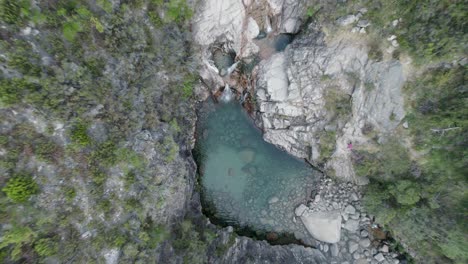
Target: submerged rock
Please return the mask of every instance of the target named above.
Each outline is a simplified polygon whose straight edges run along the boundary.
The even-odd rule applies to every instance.
[[[247,164],[253,162],[255,158],[255,151],[253,149],[247,148],[249,149],[245,149],[239,152],[239,156],[242,161]]]

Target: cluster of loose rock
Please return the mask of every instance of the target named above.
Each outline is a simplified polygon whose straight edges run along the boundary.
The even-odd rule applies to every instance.
[[[372,217],[368,215],[362,206],[360,201],[361,195],[358,187],[350,183],[334,183],[330,178],[325,178],[321,180],[321,185],[313,200],[306,205],[302,204],[295,210],[296,217],[300,219],[306,228],[313,237],[318,240],[316,247],[322,251],[331,261],[331,263],[375,263],[396,264],[400,263],[399,254],[394,252],[390,252],[389,246],[385,242],[386,234],[372,223]]]

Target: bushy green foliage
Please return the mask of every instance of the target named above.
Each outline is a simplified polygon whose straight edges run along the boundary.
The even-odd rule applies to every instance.
[[[336,140],[336,132],[334,131],[324,131],[322,132],[321,132],[319,137],[320,153],[320,158],[321,160],[325,160],[329,158],[332,155],[335,148]]]
[[[334,119],[341,119],[351,114],[352,110],[351,97],[336,89],[339,88],[334,87],[329,87],[325,94],[325,107],[329,112],[334,114]]]
[[[32,231],[29,227],[19,226],[15,226],[11,229],[6,231],[5,232],[2,237],[2,241],[0,243],[0,249],[10,246],[14,247],[11,252],[11,256],[13,260],[18,260],[22,252],[22,248],[24,245],[31,244],[37,235],[36,233]]]
[[[152,228],[148,230],[148,234],[149,238],[147,242],[148,247],[152,248],[156,248],[160,243],[169,238],[169,232],[166,227],[162,225],[157,225],[159,226],[152,226]]]
[[[14,24],[18,25],[20,24],[24,21],[25,17],[28,13],[30,4],[30,1],[26,0],[4,0],[0,1],[0,16],[1,20],[9,24]]]
[[[192,10],[187,4],[186,0],[170,0],[167,4],[167,15],[169,20],[172,21],[179,23],[183,22],[191,18],[193,14]]]
[[[196,264],[200,263],[206,263],[206,255],[207,245],[204,238],[203,234],[203,230],[198,229],[189,219],[185,219],[176,230],[177,238],[174,240],[173,245],[175,250],[180,253],[184,252],[184,263],[192,263]]]
[[[82,31],[82,28],[80,23],[76,21],[70,21],[63,24],[63,34],[65,38],[66,39],[71,42],[75,39],[76,35],[81,31]]]
[[[216,248],[216,252],[215,250],[217,256],[222,257],[227,251],[230,248],[235,244],[235,239],[236,237],[234,233],[231,233],[229,237],[229,239],[227,243],[218,245]]]
[[[190,75],[192,74],[185,76],[181,89],[182,93],[182,97],[186,99],[190,98],[193,94],[194,85],[196,81],[198,78],[194,75]]]
[[[113,2],[108,0],[71,0],[67,1],[36,1],[29,10],[20,10],[17,22],[2,28],[2,36],[7,38],[0,45],[4,56],[0,60],[10,74],[0,77],[0,105],[21,113],[26,105],[37,116],[45,117],[46,126],[54,128],[56,122],[64,124],[72,144],[67,144],[65,151],[53,142],[61,143],[50,138],[54,131],[50,129],[43,136],[35,127],[16,124],[8,109],[7,122],[13,124],[13,129],[2,131],[1,146],[8,154],[0,156],[0,165],[7,175],[28,166],[28,171],[35,170],[35,182],[46,185],[49,193],[40,196],[40,202],[19,204],[6,196],[0,200],[0,225],[7,227],[15,223],[21,223],[30,227],[18,244],[11,243],[5,246],[4,236],[8,233],[5,227],[2,234],[3,247],[0,251],[0,262],[12,263],[11,249],[15,249],[14,258],[32,262],[39,262],[46,257],[53,255],[53,261],[66,262],[74,255],[72,262],[83,263],[94,263],[103,249],[122,247],[125,252],[124,262],[154,263],[153,249],[169,239],[171,234],[168,227],[145,223],[149,192],[162,190],[154,206],[159,208],[165,205],[164,195],[166,186],[160,181],[156,187],[151,178],[158,168],[148,167],[145,158],[126,147],[130,139],[142,130],[158,133],[158,126],[163,122],[170,126],[159,145],[165,159],[173,161],[178,153],[178,141],[186,138],[180,133],[185,131],[193,114],[188,106],[193,99],[192,92],[195,79],[192,74],[195,64],[190,56],[190,36],[186,23],[189,12],[182,1],[160,1],[156,14],[161,15],[161,27],[155,28],[149,25],[145,15],[147,0]],[[132,194],[115,195],[113,190],[104,192],[103,184],[115,169],[125,173]],[[83,214],[75,196],[89,198],[89,213],[102,215],[85,224]],[[124,223],[108,221],[122,207],[131,221]],[[87,239],[80,239],[81,234],[72,223],[81,223],[94,234]],[[27,24],[41,33],[26,36],[17,32]],[[43,161],[55,163],[49,169],[38,171]],[[154,73],[162,70],[170,72],[169,78],[162,78]],[[14,189],[13,181],[5,183],[3,190]],[[200,235],[199,245],[203,248],[204,239],[201,231],[194,231]],[[100,125],[96,130],[88,129],[95,121]],[[206,254],[195,250],[192,255]],[[15,184],[23,187],[29,184]],[[186,248],[180,253],[185,255]]]
[[[161,26],[165,23],[171,23],[173,22],[181,24],[188,20],[192,17],[193,13],[192,9],[187,5],[187,0],[172,0],[168,1],[156,0],[150,0],[149,7],[148,6],[149,11],[148,14],[152,22],[157,26]],[[164,9],[165,15],[164,17],[160,17],[159,12]]]
[[[411,165],[411,161],[405,148],[398,142],[396,138],[390,138],[387,143],[382,144],[377,152],[369,152],[365,150],[361,150],[357,149],[353,151],[353,158],[356,173],[360,176],[374,177],[387,180],[398,178],[407,174]]]
[[[466,81],[466,70],[462,67],[454,67],[450,69],[444,68],[430,70],[424,74],[419,79],[409,83],[406,88],[409,114],[407,120],[415,147],[423,154],[416,163],[411,164],[404,150],[394,144],[384,144],[377,153],[355,151],[356,173],[373,177],[365,197],[365,203],[370,212],[376,215],[379,221],[387,225],[397,237],[401,238],[424,259],[430,259],[431,263],[452,261],[456,263],[463,263],[467,261],[467,256],[464,251],[468,243],[467,237],[456,235],[468,233],[465,222],[468,215],[466,186],[468,186],[466,177],[467,159],[467,140],[468,136],[466,115],[468,116]]]
[[[42,238],[34,242],[34,249],[39,255],[44,257],[51,256],[57,254],[58,250],[58,246],[57,242],[50,238]]]
[[[11,199],[16,202],[24,202],[28,200],[30,196],[36,194],[39,190],[37,183],[35,182],[29,174],[25,173],[18,173],[8,180],[7,185],[1,190]]]
[[[14,52],[10,53],[8,57],[8,65],[13,68],[17,70],[24,75],[34,76],[36,77],[40,76],[41,72],[41,62],[40,58],[38,54],[34,52],[32,45],[27,42],[19,40],[15,40],[13,48]]]
[[[8,106],[9,105],[16,104],[20,103],[24,96],[25,92],[34,90],[35,85],[30,83],[24,79],[16,78],[11,79],[0,79],[0,103]]]
[[[34,154],[36,154],[39,159],[46,161],[53,161],[57,158],[60,151],[60,147],[54,142],[44,137],[39,137],[38,139],[34,141],[34,145],[33,146],[34,150]]]
[[[81,146],[86,146],[91,144],[91,139],[87,132],[88,127],[87,124],[80,120],[73,126],[73,127],[70,132],[70,137],[73,142]]]
[[[163,142],[158,145],[158,151],[162,152],[166,162],[170,162],[174,161],[179,150],[179,146],[177,144],[171,136],[168,136],[164,138]]]

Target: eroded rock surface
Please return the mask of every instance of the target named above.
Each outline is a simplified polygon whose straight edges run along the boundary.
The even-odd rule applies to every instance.
[[[402,65],[397,61],[388,61],[376,62],[368,58],[368,49],[366,42],[354,37],[344,36],[327,41],[320,29],[310,25],[306,34],[300,34],[284,52],[273,56],[259,64],[256,92],[261,121],[263,124],[265,140],[279,146],[297,157],[306,158],[316,165],[322,164],[327,171],[345,180],[353,180],[359,183],[366,183],[366,179],[356,178],[351,161],[351,153],[349,144],[357,145],[366,143],[369,139],[363,133],[364,128],[369,126],[377,133],[387,133],[397,127],[405,115],[401,91],[405,78]],[[335,137],[329,148],[334,149],[328,158],[323,155],[324,144],[320,138],[325,133],[332,133]]]

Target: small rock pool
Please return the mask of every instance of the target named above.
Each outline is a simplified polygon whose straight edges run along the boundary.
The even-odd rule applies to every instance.
[[[199,168],[202,203],[205,214],[209,216],[212,222],[225,226],[233,226],[239,233],[280,243],[281,240],[304,239],[307,233],[300,220],[294,220],[294,210],[296,206],[307,201],[320,178],[321,174],[303,161],[297,159],[263,140],[261,131],[257,129],[239,104],[234,102],[215,104],[211,101],[206,101],[201,108],[197,128],[197,144],[194,152]]]

